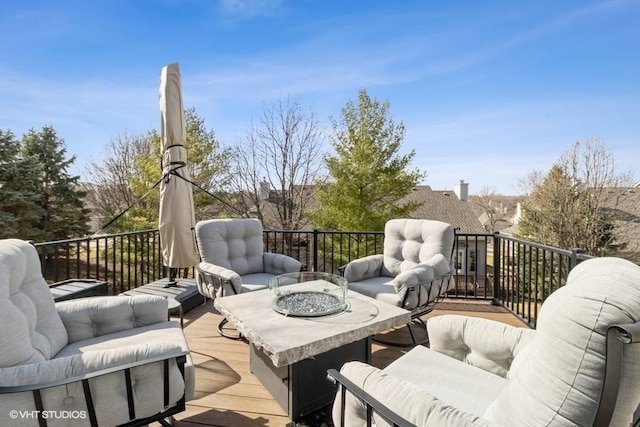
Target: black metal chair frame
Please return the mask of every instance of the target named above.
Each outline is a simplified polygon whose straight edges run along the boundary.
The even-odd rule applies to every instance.
[[[38,384],[10,387],[0,387],[0,394],[32,392],[37,412],[39,427],[47,427],[47,420],[44,415],[46,410],[43,405],[41,390],[82,381],[85,400],[88,412],[87,416],[92,427],[99,427],[97,420],[90,384],[90,380],[97,377],[122,372],[125,378],[129,417],[131,421],[121,425],[129,427],[145,426],[152,422],[158,422],[164,426],[173,426],[173,415],[186,410],[186,397],[184,393],[175,405],[155,415],[141,419],[136,419],[136,410],[133,395],[133,386],[131,378],[131,370],[136,367],[158,362],[163,362],[164,407],[169,406],[169,360],[175,359],[184,381],[187,352],[179,352],[166,356],[162,356],[96,371],[88,374],[64,379],[60,381]]]
[[[373,420],[373,413],[375,412],[394,427],[417,427],[413,424],[392,411],[386,406],[349,380],[334,368],[327,371],[327,378],[331,383],[341,385],[339,389],[341,402],[340,425],[345,427],[345,411],[346,395],[347,391],[362,401],[366,404],[367,422],[367,427],[371,427]]]
[[[224,297],[225,286],[233,290],[234,294],[239,294],[237,292],[229,280],[203,270],[198,265],[197,272],[200,282],[205,285],[212,286],[215,290],[214,295],[220,293],[220,297]],[[242,338],[241,334],[233,335],[225,333],[223,327],[228,323],[228,319],[223,317],[216,329],[220,335],[226,338],[237,340],[243,339]],[[207,296],[205,296],[205,304],[207,300]]]
[[[233,290],[233,294],[237,295],[238,293],[229,280],[217,275],[204,271],[198,265],[197,272],[200,282],[213,287],[216,295],[220,292],[220,297],[223,297],[225,292],[225,286]],[[220,335],[226,338],[237,340],[243,339],[242,335],[238,333],[237,335],[231,335],[224,331],[224,326],[228,323],[228,319],[223,318],[217,326],[217,330]],[[301,271],[306,271],[306,265],[302,263]],[[205,295],[205,304],[207,299]]]
[[[427,326],[421,316],[430,313],[434,308],[436,304],[443,300],[446,296],[442,289],[452,280],[455,270],[454,255],[455,245],[453,245],[450,258],[450,272],[445,275],[439,276],[427,282],[421,283],[416,286],[408,288],[403,299],[401,307],[405,307],[411,292],[417,293],[417,301],[421,301],[422,292],[423,288],[430,283],[429,294],[433,286],[438,286],[438,291],[435,299],[424,303],[411,310],[411,322],[406,325],[411,338],[411,343],[404,343],[387,340],[378,335],[373,337],[373,341],[389,346],[404,347],[413,347],[419,345],[428,345],[429,340],[427,332]],[[426,339],[418,342],[411,328],[411,324],[417,324],[424,330],[427,335]],[[339,267],[339,274],[344,277],[344,272],[348,264]],[[454,242],[455,240],[455,228],[454,230]]]
[[[378,336],[373,337],[374,341],[385,345],[401,347],[411,347],[419,345],[426,345],[429,341],[428,334],[425,340],[417,341],[415,336],[411,328],[411,324],[418,324],[427,334],[427,329],[426,322],[420,317],[429,313],[434,309],[435,305],[444,299],[446,295],[443,291],[443,286],[446,290],[447,283],[454,277],[452,272],[445,275],[437,277],[430,281],[408,289],[402,302],[402,307],[404,307],[408,299],[411,292],[417,292],[418,301],[421,301],[421,294],[423,289],[427,284],[431,283],[431,287],[438,286],[437,296],[434,300],[426,302],[411,310],[411,322],[406,325],[411,337],[411,343],[402,343],[386,340]]]

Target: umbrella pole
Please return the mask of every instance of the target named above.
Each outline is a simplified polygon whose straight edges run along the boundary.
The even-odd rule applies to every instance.
[[[177,287],[177,281],[176,279],[178,271],[178,268],[173,267],[169,267],[169,281],[165,286],[165,288],[176,287]]]

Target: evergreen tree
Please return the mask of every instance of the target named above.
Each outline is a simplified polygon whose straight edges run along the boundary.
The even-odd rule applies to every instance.
[[[40,169],[39,164],[31,158],[23,159],[20,155],[20,143],[11,131],[4,132],[0,130],[0,238],[20,238],[26,240],[36,239],[38,236],[37,225],[44,212],[39,205],[39,195],[36,191]]]
[[[400,203],[401,199],[408,195],[425,175],[417,169],[407,170],[415,155],[414,151],[404,155],[398,154],[406,131],[403,123],[396,124],[389,114],[390,105],[388,101],[382,103],[375,99],[371,99],[365,90],[360,90],[357,104],[350,100],[342,110],[341,121],[332,120],[333,132],[331,142],[336,154],[325,157],[325,163],[329,176],[328,183],[320,187],[316,195],[319,208],[309,213],[312,223],[319,227],[328,229],[362,231],[382,231],[387,220],[394,218],[407,216],[418,207],[418,203]]]
[[[45,126],[39,133],[32,129],[23,136],[21,149],[23,158],[39,164],[40,168],[37,186],[34,190],[39,194],[38,204],[43,211],[38,224],[39,235],[34,240],[44,241],[65,239],[85,235],[88,231],[89,210],[84,207],[84,198],[86,193],[79,188],[79,176],[73,176],[68,173],[68,169],[75,161],[75,155],[70,158],[66,158],[66,149],[64,141],[57,136],[55,130],[50,126]]]

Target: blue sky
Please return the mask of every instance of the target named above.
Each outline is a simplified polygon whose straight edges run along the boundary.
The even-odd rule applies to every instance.
[[[366,89],[372,97],[391,102],[391,116],[408,128],[402,150],[416,150],[414,166],[427,172],[425,183],[436,189],[451,189],[461,178],[469,182],[472,195],[485,187],[506,194],[520,194],[519,181],[534,170],[546,171],[575,140],[598,138],[614,155],[618,170],[640,173],[640,1],[433,1],[241,0],[124,0],[14,1],[2,0],[0,56],[0,128],[20,136],[29,129],[52,125],[78,160],[72,172],[82,175],[88,161],[99,160],[108,141],[126,133],[139,134],[159,127],[158,87],[161,67],[175,61],[180,64],[185,107],[193,107],[225,146],[239,142],[266,105],[291,97],[313,110],[329,132],[329,117],[338,118],[347,100],[356,100],[358,89]]]

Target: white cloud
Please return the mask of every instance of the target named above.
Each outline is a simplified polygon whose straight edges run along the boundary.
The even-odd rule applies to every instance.
[[[283,2],[282,0],[220,0],[221,11],[225,14],[237,18],[253,18],[259,16],[271,16],[279,10]]]

